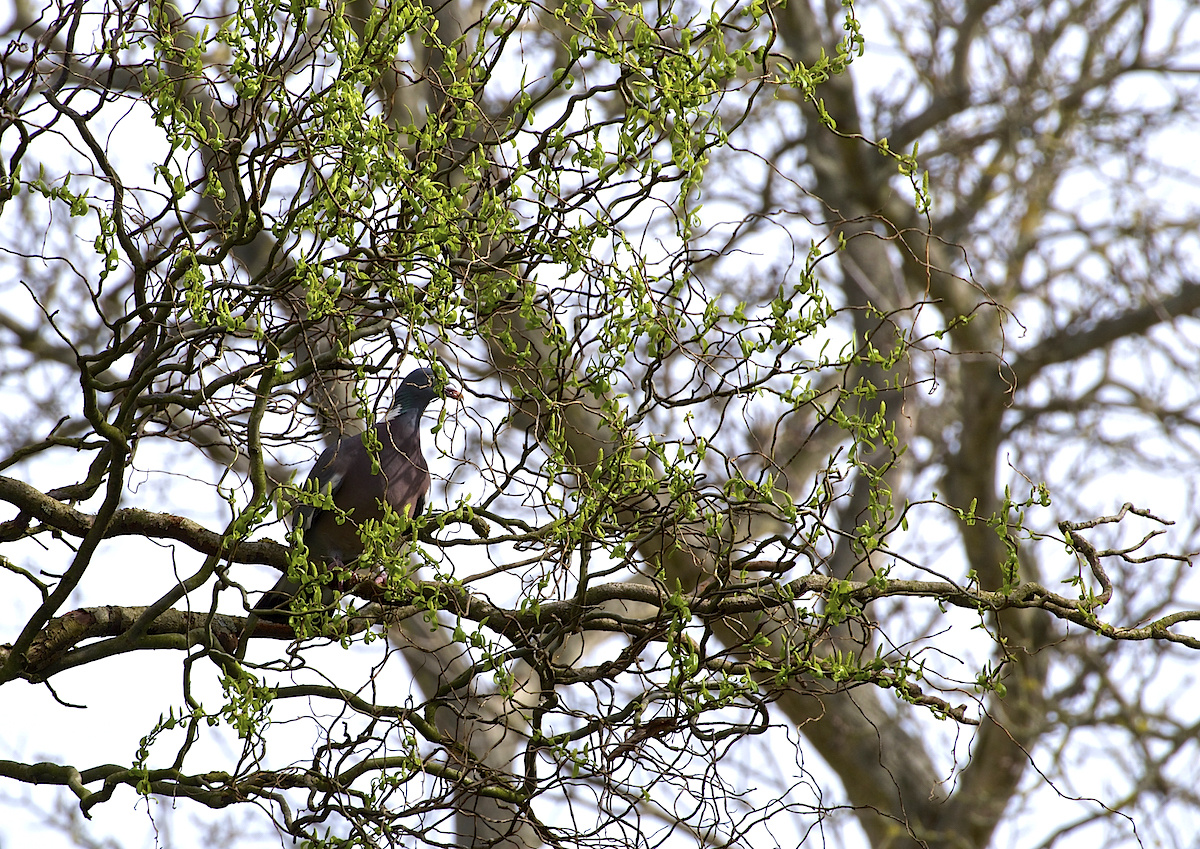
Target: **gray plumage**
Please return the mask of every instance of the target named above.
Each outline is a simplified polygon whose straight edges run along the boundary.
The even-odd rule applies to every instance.
[[[424,367],[409,374],[400,385],[387,418],[373,427],[380,444],[378,474],[372,474],[372,458],[360,436],[345,437],[326,449],[316,460],[304,487],[329,494],[339,513],[309,505],[298,505],[293,514],[293,525],[302,530],[310,561],[336,567],[351,565],[364,551],[358,531],[362,522],[384,519],[383,503],[387,503],[396,514],[414,517],[422,513],[431,482],[428,466],[421,449],[421,416],[430,402],[439,397],[433,371]],[[254,611],[264,621],[287,623],[289,603],[299,587],[285,576],[255,604]],[[322,589],[323,602],[333,603],[332,589]],[[456,390],[446,386],[445,397],[460,398]],[[350,516],[339,523],[340,512]]]

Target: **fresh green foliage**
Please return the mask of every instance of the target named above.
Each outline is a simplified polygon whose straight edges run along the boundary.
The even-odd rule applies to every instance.
[[[1044,588],[1031,550],[1045,541],[1049,488],[1033,480],[1016,496],[995,469],[1014,384],[987,344],[1005,318],[931,229],[938,204],[915,136],[870,137],[849,78],[869,44],[848,1],[820,28],[806,4],[485,0],[451,4],[236,0],[230,3],[144,1],[64,7],[53,32],[26,40],[28,74],[6,64],[4,127],[1,209],[68,220],[86,257],[51,242],[8,252],[52,268],[34,301],[60,346],[42,367],[58,369],[66,410],[4,460],[6,468],[52,456],[79,473],[72,484],[43,489],[0,475],[0,495],[20,508],[2,532],[59,545],[40,572],[2,562],[30,594],[32,614],[0,656],[0,682],[46,682],[68,668],[147,648],[178,651],[183,697],[161,711],[124,767],[8,771],[71,787],[88,811],[121,784],[218,808],[248,801],[269,812],[280,830],[306,846],[459,845],[477,813],[477,843],[518,834],[531,845],[650,845],[650,829],[628,811],[671,811],[667,831],[726,845],[757,845],[759,822],[738,812],[747,802],[792,816],[799,779],[768,800],[721,771],[755,737],[897,714],[977,725],[990,704],[1045,674],[1030,661],[1052,641],[1027,622],[1041,615],[1111,638],[1195,643],[1168,614],[1131,629],[1108,620],[1113,587],[1103,564],[1138,548],[1096,550],[1086,539],[1104,520],[1058,524],[1070,558],[1067,599]],[[397,376],[419,361],[465,391],[421,424],[434,482],[424,513],[361,523],[364,554],[354,563],[315,563],[301,528],[282,528],[297,506],[336,511],[331,495],[296,485],[319,448],[384,416]],[[63,610],[116,536],[155,540],[168,582],[147,607]],[[245,622],[259,581],[250,564],[282,568],[298,587],[290,625]],[[920,400],[952,379],[959,392],[996,385],[989,402],[921,419]],[[898,823],[885,788],[854,807]],[[29,152],[40,138],[66,141],[62,165]],[[58,276],[78,280],[83,296],[58,302]],[[380,473],[380,436],[368,426],[362,438]],[[114,140],[132,131],[147,147],[134,153]],[[991,440],[968,445],[972,416]],[[857,187],[853,203],[834,203],[844,184]],[[142,495],[165,481],[172,499]]]

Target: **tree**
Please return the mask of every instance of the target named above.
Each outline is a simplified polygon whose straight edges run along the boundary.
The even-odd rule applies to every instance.
[[[1194,548],[1196,513],[1125,505],[1111,470],[1195,480],[1196,350],[1185,319],[1198,309],[1195,208],[1159,196],[1172,184],[1160,141],[1192,120],[1190,8],[1080,1],[1059,5],[915,3],[876,8],[864,33],[850,6],[462,2],[433,6],[295,3],[84,3],[41,11],[22,5],[8,28],[0,134],[4,267],[4,386],[11,405],[0,480],[6,583],[24,611],[0,652],[0,684],[54,687],[70,671],[168,650],[171,686],[150,688],[160,718],[123,763],[0,761],[8,779],[68,787],[86,815],[126,787],[215,809],[250,804],[311,845],[792,845],[836,824],[843,802],[872,847],[988,845],[1021,801],[1095,794],[1073,760],[1099,740],[1122,758],[1108,794],[1024,835],[1051,845],[1087,826],[1113,845],[1152,830],[1167,840],[1193,803],[1191,720],[1160,675],[1200,645],[1181,552]],[[334,577],[344,603],[246,631],[245,612],[270,581],[253,563],[299,574],[312,569],[282,523],[317,445],[382,415],[389,385],[414,361],[429,362],[472,396],[439,419],[431,463],[441,478],[431,511],[370,528],[367,561]],[[900,48],[890,87],[863,78],[872,39]],[[162,582],[150,603],[136,603],[139,581]],[[1164,544],[1155,537],[1172,517],[1187,524]]]

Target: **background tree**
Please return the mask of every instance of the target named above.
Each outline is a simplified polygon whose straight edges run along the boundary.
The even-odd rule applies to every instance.
[[[463,2],[440,5],[254,3],[21,5],[7,28],[0,127],[5,416],[5,593],[18,600],[0,655],[0,693],[32,681],[62,703],[102,707],[106,693],[60,694],[75,672],[138,658],[155,716],[140,745],[109,760],[70,751],[54,762],[0,761],[11,780],[68,787],[86,814],[131,788],[216,809],[246,802],[312,845],[791,845],[852,821],[872,847],[988,845],[1023,803],[1041,815],[1007,832],[1048,846],[1085,827],[1106,843],[1191,839],[1196,734],[1174,672],[1198,644],[1182,555],[1195,547],[1195,399],[1196,215],[1174,157],[1195,116],[1195,11],[1183,5],[1122,3],[825,5]],[[393,384],[415,362],[433,362],[472,397],[446,414],[428,453],[440,480],[428,515],[371,527],[367,543],[387,586],[340,577],[346,605],[244,633],[244,614],[275,569],[310,568],[281,538],[298,479],[321,445],[383,413]],[[1115,472],[1156,480],[1175,502],[1132,509]],[[1168,519],[1183,520],[1166,543],[1153,537]],[[893,49],[882,73],[872,46]],[[1041,816],[1061,795],[1079,801]]]

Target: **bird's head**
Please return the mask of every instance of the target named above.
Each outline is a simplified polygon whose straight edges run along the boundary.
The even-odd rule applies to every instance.
[[[461,395],[459,391],[448,384],[439,388],[434,371],[428,368],[419,368],[410,373],[398,387],[391,409],[391,414],[399,414],[410,411],[421,412],[432,401],[438,398],[460,399]]]

